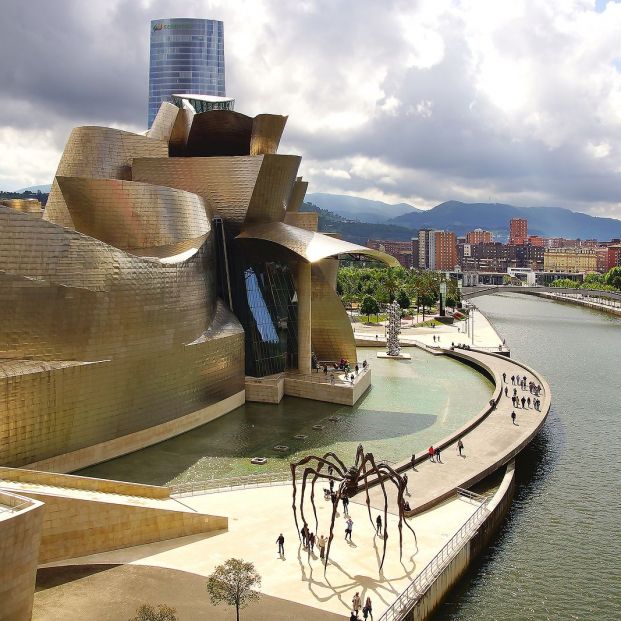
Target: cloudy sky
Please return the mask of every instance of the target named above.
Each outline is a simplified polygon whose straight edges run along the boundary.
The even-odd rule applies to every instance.
[[[621,218],[621,4],[611,0],[179,0],[0,0],[0,189],[10,189],[50,182],[67,135],[74,125],[107,125],[144,132],[147,113],[149,21],[166,17],[204,17],[224,20],[227,94],[236,98],[236,110],[252,115],[265,111],[290,115],[280,152],[300,153],[310,192],[344,193],[427,208],[445,200],[506,202],[519,205],[549,205]]]

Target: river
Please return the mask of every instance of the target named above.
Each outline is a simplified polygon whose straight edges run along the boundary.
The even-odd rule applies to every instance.
[[[621,319],[599,311],[514,294],[477,298],[475,302],[511,347],[513,357],[532,366],[545,375],[551,386],[553,405],[549,418],[539,435],[518,461],[518,480],[515,499],[504,526],[487,551],[436,613],[435,621],[535,621],[572,619],[606,621],[621,618],[621,508],[619,478],[621,459],[621,432],[619,426],[619,407],[621,392]]]

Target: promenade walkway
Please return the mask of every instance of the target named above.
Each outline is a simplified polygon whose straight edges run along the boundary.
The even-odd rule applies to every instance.
[[[550,407],[550,389],[545,379],[518,363],[506,357],[482,352],[456,350],[442,349],[442,352],[477,362],[492,371],[496,385],[494,400],[498,402],[491,408],[486,408],[475,421],[471,421],[464,427],[434,445],[442,448],[441,463],[433,463],[425,456],[416,456],[420,459],[415,470],[407,469],[410,495],[407,499],[414,514],[423,511],[455,493],[457,487],[469,487],[508,462],[530,442],[544,422]],[[527,376],[527,390],[517,387],[518,397],[531,398],[531,408],[513,408],[511,398],[514,387],[510,379],[512,375]],[[532,404],[533,395],[529,394],[528,385],[530,380],[542,386],[540,411],[535,410]],[[383,494],[380,486],[374,486],[370,492],[371,505],[376,508],[383,507]],[[396,511],[396,494],[392,486],[386,485],[393,512]],[[362,493],[355,497],[355,502],[366,503],[366,497]],[[464,445],[461,457],[458,452],[457,442],[460,437]],[[511,421],[511,411],[516,411],[516,425]],[[400,469],[408,465],[407,461],[397,465]],[[503,384],[502,373],[506,374],[507,382]],[[508,389],[508,397],[503,393],[506,385]]]

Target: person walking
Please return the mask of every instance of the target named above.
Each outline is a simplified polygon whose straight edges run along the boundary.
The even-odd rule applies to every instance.
[[[512,411],[511,416],[512,422],[515,426],[516,415],[515,411]]]
[[[435,452],[433,446],[430,446],[428,450],[429,460],[432,462],[434,462],[434,456]]]
[[[523,409],[525,408],[526,399],[524,396],[521,399],[522,410]]]
[[[352,540],[353,521],[350,516],[346,521],[345,540],[349,539],[350,543]]]
[[[408,478],[406,474],[405,473],[402,477],[405,487],[405,493],[409,496],[411,495],[408,489]]]
[[[362,604],[359,592],[356,592],[352,599],[352,608],[355,612],[357,616],[360,609]]]
[[[362,612],[363,612],[364,619],[367,619],[367,614],[372,619],[373,619],[372,610],[372,602],[370,597],[368,596],[365,601],[365,605]]]
[[[504,391],[505,397],[508,397],[508,388],[509,387],[505,386]]]
[[[459,439],[457,445],[459,456],[462,456],[462,451],[464,447],[463,443],[461,439]]]
[[[309,545],[309,552],[314,552],[314,548],[316,539],[315,535],[312,531],[309,535],[308,541]]]
[[[382,520],[381,515],[378,514],[377,518],[376,519],[376,534],[381,535],[382,533]]]
[[[503,372],[502,376],[503,378],[503,382],[506,383],[506,372]]]
[[[278,552],[281,557],[284,557],[284,545],[285,539],[282,533],[281,532],[276,541],[278,545]]]
[[[515,385],[515,375],[512,375],[511,378],[512,385]]]
[[[415,454],[413,453],[411,457],[411,466],[413,470],[416,470],[415,465]]]
[[[308,540],[309,530],[306,524],[304,524],[300,532],[301,532],[302,537],[303,547],[306,548],[308,544]]]
[[[317,544],[319,549],[320,555],[320,559],[324,559],[325,557],[325,547],[327,542],[326,538],[322,535],[318,538]]]
[[[343,507],[344,515],[349,515],[348,512],[349,499],[347,496],[343,496],[342,503],[343,501]]]
[[[528,408],[530,409],[531,405],[531,399],[529,396],[526,401],[527,403]]]
[[[435,455],[437,463],[442,463],[441,460],[441,451],[439,447],[436,447],[435,451]]]

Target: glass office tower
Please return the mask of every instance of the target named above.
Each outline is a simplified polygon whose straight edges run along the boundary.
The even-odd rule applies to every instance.
[[[201,19],[172,18],[151,21],[148,119],[148,127],[150,127],[162,102],[171,101],[172,93],[186,93],[225,97],[224,33],[223,22],[214,20]]]

